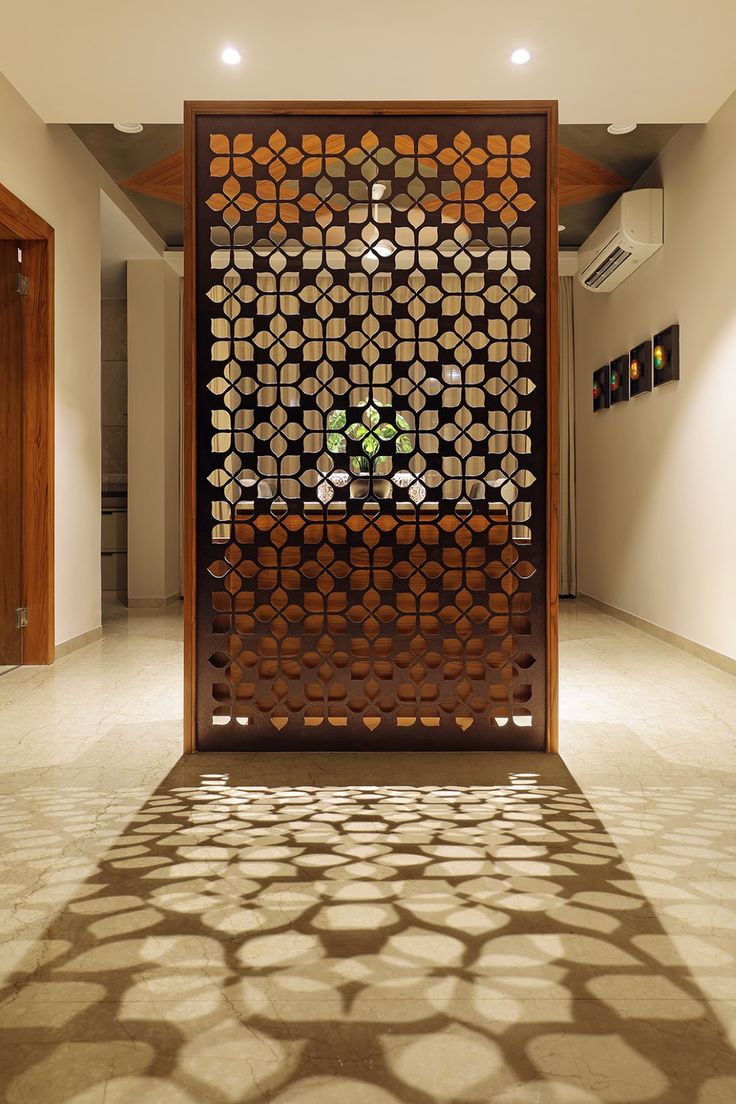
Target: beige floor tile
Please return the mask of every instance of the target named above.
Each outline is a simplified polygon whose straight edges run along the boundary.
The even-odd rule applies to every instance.
[[[532,755],[218,755],[180,759],[180,622],[177,616],[116,616],[102,640],[46,669],[25,669],[0,678],[0,977],[0,1097],[12,1104],[428,1104],[734,1104],[736,1090],[736,680],[583,606],[565,603],[562,610],[561,759]]]

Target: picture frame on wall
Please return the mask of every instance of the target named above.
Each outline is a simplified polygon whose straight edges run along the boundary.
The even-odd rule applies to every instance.
[[[630,378],[629,373],[629,354],[625,353],[610,362],[610,405],[612,406],[628,401],[629,397]]]
[[[606,364],[593,372],[593,386],[592,390],[593,406],[593,412],[597,412],[609,408],[610,404],[610,365]]]
[[[631,349],[629,357],[629,377],[630,397],[632,398],[652,390],[652,341],[648,339]]]
[[[679,324],[673,324],[654,335],[652,356],[653,366],[653,383],[654,387],[680,379],[679,332]]]

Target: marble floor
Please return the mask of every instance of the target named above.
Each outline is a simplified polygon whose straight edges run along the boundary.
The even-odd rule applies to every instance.
[[[736,1097],[736,679],[583,605],[562,605],[561,757],[509,754],[180,756],[181,621],[178,614],[114,616],[101,640],[45,669],[20,669],[0,679],[0,813],[2,880],[0,939],[0,1099],[11,1104],[262,1104],[734,1104]]]

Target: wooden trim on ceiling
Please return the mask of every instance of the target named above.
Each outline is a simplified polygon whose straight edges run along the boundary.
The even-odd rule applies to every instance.
[[[561,145],[559,149],[559,202],[562,207],[631,188],[631,182],[591,160]]]
[[[120,186],[124,189],[168,201],[181,206],[184,202],[184,151],[180,150],[144,169],[122,182]]]
[[[23,269],[29,280],[29,289],[23,310],[23,398],[22,552],[24,600],[28,610],[28,622],[23,641],[23,664],[52,664],[54,657],[54,229],[0,183],[0,221],[18,238],[23,250]]]
[[[608,169],[564,146],[559,146],[559,204],[560,208],[629,189],[631,182]],[[184,150],[180,150],[141,170],[121,183],[121,188],[182,206],[184,202]]]

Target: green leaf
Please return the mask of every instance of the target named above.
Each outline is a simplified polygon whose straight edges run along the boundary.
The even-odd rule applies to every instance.
[[[357,404],[363,411],[361,420],[347,425],[348,418],[345,410],[331,410],[327,418],[327,445],[330,452],[344,454],[347,450],[347,438],[361,443],[363,456],[350,458],[350,470],[365,472],[375,460],[382,461],[381,448],[383,443],[395,440],[396,452],[405,454],[413,451],[414,434],[407,417],[393,410],[390,404],[379,400],[370,401],[366,398]]]
[[[363,451],[372,458],[376,456],[380,447],[380,442],[378,438],[371,433],[369,433],[362,442]]]

